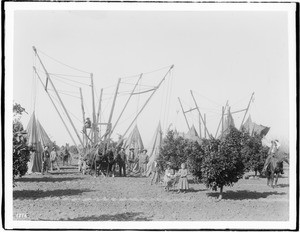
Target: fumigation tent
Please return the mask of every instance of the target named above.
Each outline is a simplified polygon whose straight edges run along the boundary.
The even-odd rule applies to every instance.
[[[192,126],[188,132],[184,135],[185,138],[193,141],[197,141],[200,145],[201,144],[201,140],[193,124]]]
[[[162,133],[161,124],[159,123],[152,139],[150,144],[147,148],[147,152],[149,159],[149,163],[148,161],[146,174],[148,177],[151,173],[153,169],[154,161],[156,161],[158,159],[161,145],[162,143]]]
[[[261,137],[266,136],[270,129],[270,127],[262,126],[264,125],[259,125],[254,122],[253,123],[250,115],[244,124],[243,123],[242,130],[244,130],[250,134],[252,137],[255,134],[257,134],[261,136]]]
[[[35,147],[36,152],[35,153],[31,158],[28,164],[28,173],[41,172],[42,164],[42,160],[41,156],[43,149],[44,144],[49,146],[49,150],[51,149],[52,143],[49,137],[44,129],[40,123],[36,118],[35,116],[35,112],[33,112],[30,119],[26,130],[27,132],[27,140],[28,146],[32,146]]]

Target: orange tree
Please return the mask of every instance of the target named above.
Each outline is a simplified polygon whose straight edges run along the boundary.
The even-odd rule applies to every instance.
[[[242,146],[242,133],[232,126],[229,133],[221,140],[215,139],[211,139],[202,144],[203,149],[204,153],[203,159],[201,165],[202,179],[208,188],[210,188],[216,192],[219,187],[220,191],[219,199],[222,199],[223,187],[226,186],[231,186],[239,180],[243,176],[244,172],[244,167],[242,153],[241,154]]]
[[[249,135],[249,133],[243,133],[242,145],[243,145],[241,152],[242,152],[243,162],[245,167],[245,171],[255,171],[256,176],[258,171],[260,174],[262,170],[266,159],[268,154],[268,148],[263,146],[261,140],[261,136],[260,136],[256,134],[252,136]]]
[[[24,111],[25,112],[26,112],[24,108],[22,108],[20,104],[14,103],[13,108],[14,117],[13,122],[13,180],[17,176],[21,177],[22,176],[26,174],[27,170],[27,164],[30,159],[30,155],[29,148],[26,142],[25,131],[23,130],[23,126],[21,122],[20,123],[20,118]]]
[[[189,170],[192,174],[196,176],[201,177],[201,170],[200,165],[202,158],[201,158],[203,153],[200,145],[196,142],[186,139],[181,136],[177,136],[173,131],[169,131],[166,136],[163,140],[161,150],[160,148],[159,162],[161,166],[165,169],[167,163],[170,163],[173,169],[178,170],[182,163],[186,163]]]

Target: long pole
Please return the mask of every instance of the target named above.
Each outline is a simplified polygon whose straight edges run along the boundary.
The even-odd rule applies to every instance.
[[[204,112],[204,126],[206,129],[206,114]],[[206,139],[207,134],[205,129],[204,134],[204,138]]]
[[[180,104],[182,110],[186,123],[188,127],[188,130],[190,130],[190,127],[187,119],[182,105],[180,98],[178,96],[178,100]]]
[[[135,90],[139,82],[143,75],[144,74],[140,74],[140,76],[135,85],[131,93],[130,94],[130,95],[125,104],[117,120],[114,125],[114,126],[111,131],[110,133],[112,134],[120,119],[131,98],[132,97]]]
[[[96,123],[97,125],[97,127],[100,119],[101,110],[102,102],[103,88],[101,90],[99,103],[98,108]],[[97,136],[101,137],[101,127],[99,127],[99,135]]]
[[[201,119],[204,125],[205,131],[206,131],[209,136],[211,134],[209,133],[205,123],[202,116],[196,101],[193,94],[192,90],[190,90],[190,92],[194,101],[195,105],[197,109]]]
[[[222,123],[221,132],[221,139],[223,137],[224,127],[224,115],[225,109],[226,108],[222,107],[222,112],[221,123],[222,121],[221,125]]]
[[[253,92],[249,101],[248,106],[247,105],[246,111],[243,118],[240,128],[240,130],[241,130],[243,123],[245,119],[247,113],[249,109],[252,99],[254,95],[254,92]]]
[[[199,114],[199,137],[202,138],[202,134],[201,123],[201,119]]]
[[[97,139],[98,135],[97,137],[96,125],[96,121],[95,106],[94,88],[93,77],[93,73],[90,74],[91,79],[91,83],[92,97],[92,102],[93,116],[92,133],[92,140],[94,137],[93,144],[94,142],[93,146],[94,145],[97,143]]]
[[[83,120],[83,142],[85,145],[85,136],[86,132],[85,123],[85,115],[84,106],[83,99],[82,90],[83,89],[79,88],[80,91],[81,105]]]
[[[115,105],[116,99],[118,92],[119,87],[121,79],[120,77],[118,80],[118,81],[114,96],[113,102],[109,118],[108,122],[107,133],[108,133],[105,137],[108,135],[108,139],[110,138],[111,132],[111,122],[112,118]],[[105,139],[106,141],[106,138]]]
[[[53,100],[50,95],[46,89],[46,87],[42,81],[38,73],[37,72],[35,67],[33,67],[34,70],[43,86],[54,107],[63,123],[67,131],[76,147],[77,147],[77,145],[72,135],[67,126],[60,113]]]
[[[215,139],[217,137],[217,133],[218,133],[219,129],[220,126],[222,121],[222,117],[221,116],[220,121],[218,125],[217,131],[216,130]],[[225,105],[225,109],[224,109],[225,111],[228,104],[228,99]],[[223,114],[223,106],[222,108],[222,116]]]
[[[175,65],[172,65],[163,78],[158,85],[151,94],[141,109],[131,123],[125,132],[122,137],[124,138],[124,137],[137,118],[139,115],[143,110],[154,94],[157,90],[165,79],[168,73],[171,71],[174,66]]]
[[[78,133],[72,120],[69,115],[69,114],[64,105],[54,85],[51,79],[49,74],[46,69],[37,52],[36,48],[33,45],[33,49],[39,60],[47,76],[47,78],[52,86],[62,106],[72,126],[82,146],[84,146],[84,145]]]

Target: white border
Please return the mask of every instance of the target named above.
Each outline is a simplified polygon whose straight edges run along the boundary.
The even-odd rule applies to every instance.
[[[5,135],[6,140],[5,153],[6,157],[5,162],[5,177],[6,183],[5,190],[5,227],[8,229],[26,228],[71,229],[69,228],[84,229],[169,229],[224,229],[228,228],[233,229],[295,229],[296,223],[296,205],[294,204],[296,200],[296,152],[295,148],[296,142],[296,85],[295,24],[295,4],[283,3],[272,4],[248,3],[181,3],[158,3],[139,3],[83,3],[69,2],[65,3],[61,2],[57,3],[49,2],[45,3],[39,2],[24,3],[6,2],[5,5],[6,18],[5,31],[5,65],[6,69],[5,76],[6,80],[5,87],[6,91],[5,96],[5,123],[6,128]],[[11,172],[12,161],[11,157],[12,151],[11,143],[7,141],[12,137],[12,123],[10,119],[12,118],[12,103],[13,95],[12,91],[13,81],[13,38],[14,12],[18,10],[87,10],[142,11],[245,11],[287,11],[289,16],[289,67],[290,107],[290,197],[289,211],[290,221],[270,221],[264,222],[250,221],[223,221],[208,221],[198,222],[194,221],[182,222],[177,221],[151,222],[69,222],[56,221],[46,222],[12,221],[13,216],[11,204],[12,200],[12,171]]]

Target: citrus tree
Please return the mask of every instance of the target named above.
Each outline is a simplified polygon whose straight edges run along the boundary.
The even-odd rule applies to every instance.
[[[252,136],[249,135],[249,133],[243,133],[242,146],[242,151],[241,149],[243,161],[245,169],[245,171],[254,171],[256,176],[258,171],[260,173],[264,165],[264,163],[267,157],[268,149],[262,145],[261,138],[262,137],[256,134]]]
[[[242,150],[242,133],[235,128],[231,127],[229,132],[224,139],[220,140],[216,139],[211,139],[202,144],[204,152],[203,160],[201,165],[202,179],[208,188],[210,188],[216,192],[219,187],[220,191],[219,200],[222,199],[224,186],[231,186],[239,180],[243,176],[244,172],[244,167],[241,150]]]
[[[22,108],[20,104],[14,103],[13,108],[14,117],[13,122],[13,180],[18,176],[20,177],[26,174],[27,170],[28,169],[27,164],[30,159],[30,153],[29,148],[27,145],[26,138],[26,134],[24,131],[22,123],[20,122],[20,118],[24,111],[25,112],[26,112],[24,108]]]

